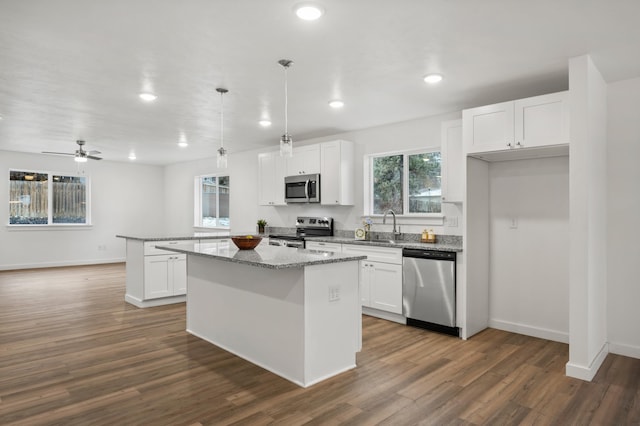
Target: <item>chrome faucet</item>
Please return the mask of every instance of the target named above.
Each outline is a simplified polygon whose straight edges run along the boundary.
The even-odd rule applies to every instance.
[[[394,211],[390,209],[384,213],[383,218],[383,224],[385,224],[387,215],[389,212],[393,217],[393,231],[392,229],[393,236],[394,241],[398,235],[400,235],[399,227],[397,230],[396,227],[396,215]]]

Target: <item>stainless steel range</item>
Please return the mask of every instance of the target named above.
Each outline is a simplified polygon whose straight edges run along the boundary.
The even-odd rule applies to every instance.
[[[333,236],[333,218],[329,217],[297,217],[296,224],[296,234],[274,234],[269,236],[269,244],[271,245],[288,247],[303,248],[305,247],[305,237],[318,236]]]

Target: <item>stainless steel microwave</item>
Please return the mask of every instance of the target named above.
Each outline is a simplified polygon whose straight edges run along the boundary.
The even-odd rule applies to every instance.
[[[290,203],[320,203],[320,174],[308,174],[306,175],[297,175],[285,177],[285,202]]]

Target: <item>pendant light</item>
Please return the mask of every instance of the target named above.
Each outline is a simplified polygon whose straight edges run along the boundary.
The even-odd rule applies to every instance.
[[[293,60],[282,59],[277,62],[283,67],[285,75],[285,131],[280,140],[280,155],[283,156],[292,157],[293,153],[293,142],[291,136],[288,132],[288,96],[287,75],[287,71],[289,67],[293,64]]]
[[[223,144],[224,116],[224,111],[223,98],[224,94],[228,92],[228,90],[224,88],[217,88],[216,90],[220,95],[221,110],[220,115],[220,147],[217,151],[217,166],[219,169],[223,169],[227,168],[227,162],[228,158],[226,149],[225,149]]]

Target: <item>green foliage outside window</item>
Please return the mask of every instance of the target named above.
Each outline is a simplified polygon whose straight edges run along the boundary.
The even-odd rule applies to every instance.
[[[407,213],[441,213],[441,153],[437,151],[414,154],[399,154],[372,158],[372,200],[373,214],[384,214],[389,208],[397,214],[405,214],[405,206],[409,207]],[[408,200],[405,200],[405,182],[407,180]],[[405,171],[405,163],[409,169]]]

